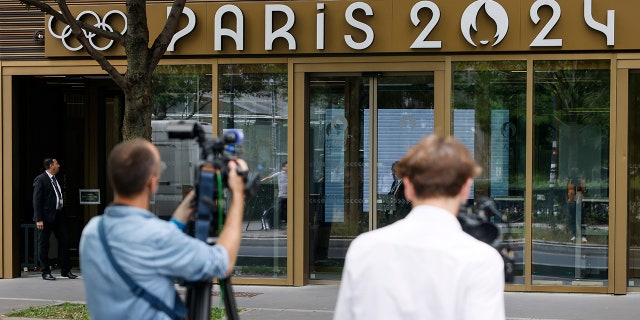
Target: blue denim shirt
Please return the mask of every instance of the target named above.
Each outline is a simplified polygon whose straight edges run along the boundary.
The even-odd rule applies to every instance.
[[[98,221],[104,218],[106,237],[115,258],[125,272],[138,284],[163,301],[169,306],[173,307],[175,295],[174,280],[178,278],[193,281],[224,277],[229,263],[228,253],[224,247],[217,245],[211,246],[184,233],[173,223],[159,219],[149,211],[129,206],[110,206],[105,211],[104,215],[92,218],[83,230],[80,242],[80,266],[84,283],[86,302],[91,319],[169,319],[164,313],[152,307],[143,299],[135,296],[124,281],[114,269],[105,252],[98,233]]]

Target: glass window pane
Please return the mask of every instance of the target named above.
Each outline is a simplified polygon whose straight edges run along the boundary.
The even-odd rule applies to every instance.
[[[377,220],[377,228],[385,226],[405,217],[411,210],[411,203],[406,200],[404,194],[404,186],[400,177],[393,173],[393,164],[401,158],[408,150],[412,146],[425,136],[434,133],[434,78],[432,72],[413,75],[388,75],[378,78],[376,95],[377,99]],[[368,138],[365,147],[365,163],[369,163]],[[368,177],[365,177],[366,189],[368,193]],[[366,127],[368,127],[368,112],[366,115]]]
[[[484,197],[492,198],[495,202],[498,210],[502,213],[502,217],[493,217],[492,221],[500,227],[503,235],[503,241],[513,249],[515,254],[515,283],[524,283],[524,230],[526,143],[526,61],[486,61],[484,62],[452,62],[452,81],[453,89],[452,107],[453,135],[467,146],[483,169],[482,175],[474,180],[470,201]]]
[[[163,219],[168,219],[186,194],[194,186],[195,166],[200,157],[199,147],[195,139],[187,140],[169,139],[166,130],[166,126],[169,121],[181,119],[190,120],[200,120],[205,131],[211,134],[211,106],[212,92],[211,65],[163,65],[157,67],[152,78],[152,140],[158,149],[167,167],[160,179],[158,189],[151,202],[150,210]]]
[[[287,89],[288,81],[287,64],[268,64],[246,65],[219,65],[218,94],[218,126],[221,130],[217,135],[222,135],[226,129],[240,129],[244,134],[244,141],[241,145],[241,153],[251,169],[261,171],[259,175],[268,179],[260,183],[258,194],[246,200],[243,239],[236,265],[235,275],[245,277],[268,277],[283,278],[287,276],[287,190],[288,180],[286,172],[282,172],[283,164],[287,161],[288,99]]]
[[[322,279],[339,280],[341,275],[347,248],[351,240],[361,233],[369,230],[369,212],[364,207],[369,198],[364,189],[364,177],[369,175],[369,167],[364,160],[365,138],[366,134],[364,115],[369,113],[369,79],[358,76],[311,75],[308,82],[309,100],[309,151],[310,167],[309,190],[310,194],[309,209],[309,265],[310,279]]]
[[[152,80],[152,120],[159,120],[182,119],[199,120],[211,124],[212,80],[211,71],[212,65],[159,65],[155,71]]]
[[[610,62],[606,60],[587,61],[534,61],[534,87],[533,222],[532,232],[533,240],[533,285],[576,285],[607,286],[608,271],[609,199],[608,171],[609,167],[610,105]]]

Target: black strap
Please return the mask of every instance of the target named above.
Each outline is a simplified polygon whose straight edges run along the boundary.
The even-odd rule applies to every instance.
[[[101,241],[105,249],[106,254],[114,268],[124,281],[126,282],[130,289],[135,295],[144,299],[153,307],[158,310],[162,311],[168,315],[173,319],[184,319],[187,312],[187,308],[175,290],[175,301],[173,309],[169,307],[162,301],[160,299],[153,295],[133,281],[129,275],[124,272],[119,264],[115,260],[106,238],[106,233],[104,229],[104,220],[105,216],[103,215],[99,222],[98,230]]]

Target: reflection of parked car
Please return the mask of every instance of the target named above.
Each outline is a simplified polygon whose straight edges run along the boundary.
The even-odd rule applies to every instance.
[[[186,191],[190,189],[193,185],[195,167],[200,159],[200,152],[199,147],[195,139],[191,140],[185,140],[169,139],[166,131],[166,127],[170,120],[154,120],[152,123],[152,141],[159,151],[162,159],[168,168],[163,173],[160,179],[158,189],[151,204],[151,211],[161,218],[169,218],[182,199]],[[212,126],[209,124],[201,123],[206,135],[212,135]]]

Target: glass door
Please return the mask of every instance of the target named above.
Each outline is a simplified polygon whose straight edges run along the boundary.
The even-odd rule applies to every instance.
[[[308,96],[306,103],[309,109],[309,133],[308,137],[309,153],[309,278],[313,280],[340,280],[345,255],[350,242],[361,233],[389,224],[403,217],[408,213],[410,206],[404,199],[401,187],[390,171],[392,166],[419,138],[434,132],[434,75],[430,72],[395,74],[391,73],[351,74],[310,74],[307,80]]]
[[[385,226],[405,217],[411,209],[411,204],[405,199],[402,178],[395,173],[394,164],[406,153],[409,148],[425,136],[434,133],[434,107],[433,74],[428,74],[387,76],[374,79],[376,90],[376,116],[375,121],[377,129],[376,158],[376,192],[376,216],[374,228]]]

